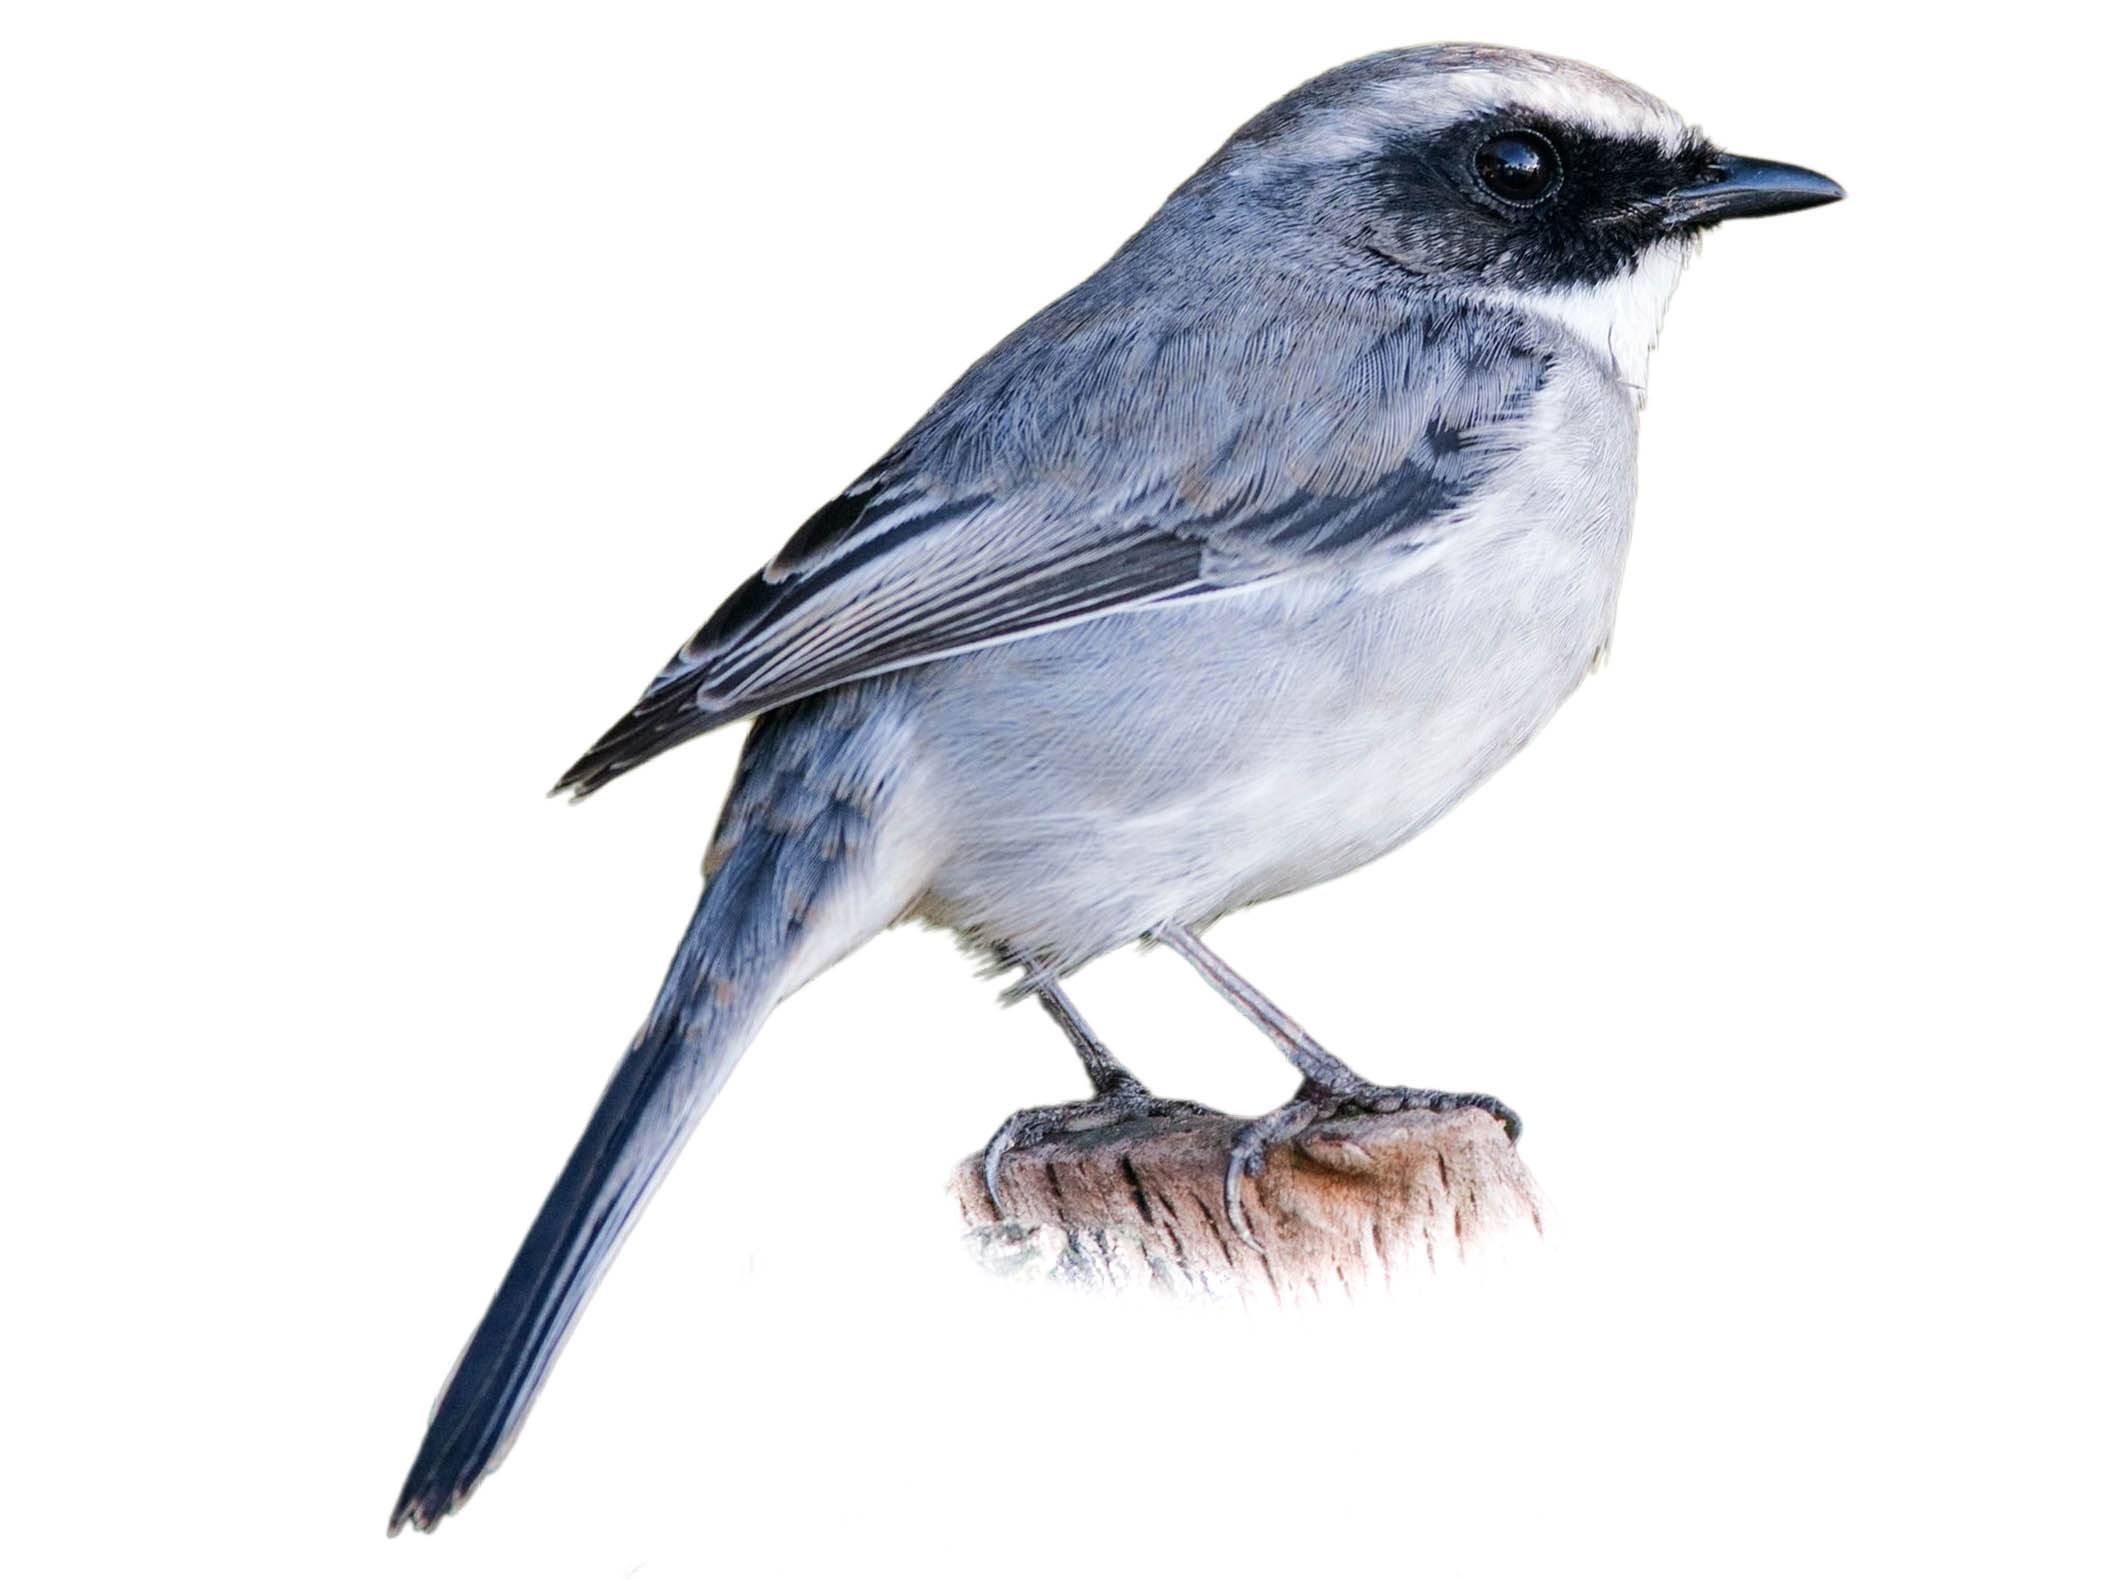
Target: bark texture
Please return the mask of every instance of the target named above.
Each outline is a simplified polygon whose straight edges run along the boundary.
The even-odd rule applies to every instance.
[[[1289,1301],[1319,1300],[1436,1270],[1510,1232],[1541,1233],[1537,1186],[1498,1121],[1475,1109],[1446,1113],[1361,1114],[1327,1123],[1270,1150],[1263,1174],[1244,1182],[1241,1201],[1257,1247],[1245,1243],[1228,1223],[1222,1194],[1229,1147],[1243,1121],[1231,1116],[1141,1120],[1069,1134],[1008,1154],[1000,1182],[1010,1216],[1000,1217],[982,1182],[980,1155],[961,1162],[951,1185],[967,1224],[969,1247],[985,1267],[1007,1275],[1092,1286]]]

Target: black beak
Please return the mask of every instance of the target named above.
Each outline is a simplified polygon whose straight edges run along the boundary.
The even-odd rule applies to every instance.
[[[1846,193],[1837,183],[1813,171],[1792,165],[1722,154],[1712,161],[1702,181],[1672,192],[1667,199],[1668,223],[1673,226],[1707,225],[1729,219],[1780,214],[1842,200]]]

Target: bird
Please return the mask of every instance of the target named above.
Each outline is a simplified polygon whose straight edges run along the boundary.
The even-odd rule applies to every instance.
[[[945,929],[1049,1013],[1081,1058],[1091,1097],[1020,1111],[989,1142],[982,1167],[997,1206],[1007,1151],[1068,1128],[1200,1108],[1153,1092],[1093,1033],[1063,984],[1082,965],[1125,946],[1159,944],[1188,961],[1286,1054],[1302,1079],[1290,1101],[1238,1131],[1223,1182],[1222,1211],[1247,1236],[1240,1191],[1272,1146],[1343,1112],[1481,1108],[1519,1136],[1519,1117],[1493,1096],[1375,1085],[1323,1046],[1202,941],[1219,917],[1349,872],[1411,840],[1528,743],[1606,652],[1632,527],[1638,418],[1664,309],[1701,237],[1721,221],[1807,209],[1845,194],[1811,169],[1729,154],[1657,98],[1590,65],[1508,47],[1447,43],[1380,52],[1313,77],[1244,124],[1092,275],[999,342],[718,608],[552,792],[582,799],[679,744],[735,721],[752,720],[704,862],[703,892],[655,1000],[436,1403],[389,1525],[429,1530],[461,1505],[509,1447],[583,1305],[691,1130],[775,1005],[882,930],[910,919]]]

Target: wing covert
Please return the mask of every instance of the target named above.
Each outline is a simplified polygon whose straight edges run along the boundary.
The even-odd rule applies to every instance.
[[[1483,330],[1411,320],[1313,345],[1280,333],[1278,321],[1191,323],[1149,340],[1104,323],[1044,323],[1059,304],[984,359],[884,458],[815,515],[680,648],[632,710],[568,771],[556,789],[584,795],[679,742],[726,722],[838,684],[1104,614],[1271,579],[1346,553],[1405,553],[1435,536],[1508,449],[1550,370],[1551,354],[1518,334],[1489,342]]]

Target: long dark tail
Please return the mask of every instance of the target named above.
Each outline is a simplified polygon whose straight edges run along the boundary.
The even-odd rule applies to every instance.
[[[407,1523],[428,1531],[463,1502],[509,1447],[573,1324],[644,1202],[764,1018],[795,979],[828,963],[798,958],[814,922],[824,918],[828,951],[836,955],[890,921],[867,881],[842,886],[840,876],[860,863],[871,827],[867,778],[852,737],[814,707],[797,718],[772,717],[757,725],[712,855],[713,873],[653,1006],[442,1392],[390,1520],[390,1535]],[[870,915],[844,917],[830,899],[843,888],[856,892],[844,903]]]

